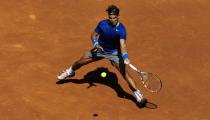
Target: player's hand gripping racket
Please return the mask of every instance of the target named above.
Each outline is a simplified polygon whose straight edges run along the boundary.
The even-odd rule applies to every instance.
[[[153,93],[157,93],[161,90],[162,86],[162,82],[160,78],[155,74],[147,72],[141,72],[140,69],[136,68],[134,65],[130,64],[127,65],[131,68],[129,71],[128,71],[131,77],[135,80],[139,80],[141,83],[141,85],[149,91]]]

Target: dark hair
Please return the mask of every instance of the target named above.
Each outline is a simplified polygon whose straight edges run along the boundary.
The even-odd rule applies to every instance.
[[[106,10],[109,16],[110,15],[117,15],[118,16],[120,11],[118,7],[114,5],[112,5],[108,6],[108,8]]]

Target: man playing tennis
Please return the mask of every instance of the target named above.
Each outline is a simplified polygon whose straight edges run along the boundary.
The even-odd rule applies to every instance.
[[[126,42],[126,29],[123,24],[119,21],[119,13],[120,11],[118,7],[114,5],[110,5],[106,10],[108,14],[108,19],[107,19],[100,21],[95,30],[91,35],[92,42],[94,47],[93,49],[85,53],[78,61],[74,62],[72,66],[64,71],[58,76],[57,77],[58,80],[64,80],[68,77],[72,77],[75,75],[75,71],[79,69],[81,67],[89,63],[105,58],[110,60],[113,66],[115,66],[122,75],[123,77],[127,82],[130,88],[134,93],[137,102],[145,104],[146,100],[137,88],[135,83],[134,81],[129,75],[126,71],[125,66],[130,63],[130,62],[127,51]]]

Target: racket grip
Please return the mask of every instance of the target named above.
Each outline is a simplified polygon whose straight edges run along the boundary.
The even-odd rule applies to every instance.
[[[133,70],[138,71],[140,71],[138,69],[131,64],[128,64]]]

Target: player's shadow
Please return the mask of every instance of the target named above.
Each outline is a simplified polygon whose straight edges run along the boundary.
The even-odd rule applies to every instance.
[[[101,67],[93,71],[88,72],[84,77],[83,79],[68,79],[61,81],[56,82],[56,84],[63,84],[71,82],[71,83],[82,84],[88,83],[90,85],[86,88],[90,88],[94,86],[96,87],[97,85],[95,84],[103,84],[110,87],[111,88],[115,91],[118,97],[130,100],[134,102],[138,107],[142,108],[142,106],[139,106],[139,105],[134,96],[130,94],[123,90],[119,83],[118,84],[118,79],[116,74],[112,72],[110,72],[107,68]],[[156,109],[157,107],[158,106],[153,103],[147,102],[145,107],[148,108],[152,109]],[[107,74],[108,75],[104,78],[101,77],[101,72],[106,72]]]

